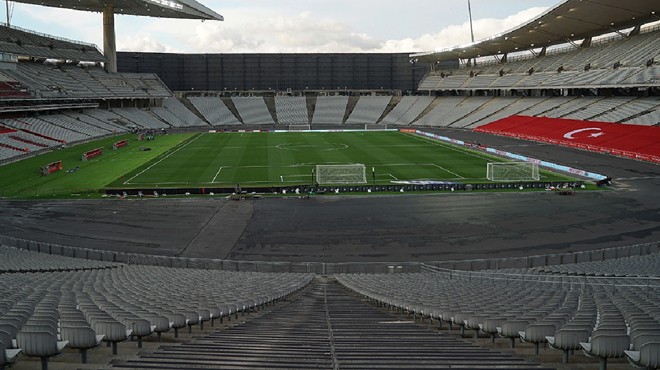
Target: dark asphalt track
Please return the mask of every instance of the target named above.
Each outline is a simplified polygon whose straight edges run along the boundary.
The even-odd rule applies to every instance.
[[[612,176],[615,184],[612,190],[579,193],[574,196],[558,196],[551,192],[531,193],[468,193],[412,196],[406,195],[357,197],[267,198],[250,201],[231,201],[223,199],[201,199],[26,201],[0,201],[0,234],[81,247],[152,254],[276,261],[423,261],[526,255],[594,249],[660,240],[660,166],[571,149],[460,130],[437,131],[451,137],[494,147]]]

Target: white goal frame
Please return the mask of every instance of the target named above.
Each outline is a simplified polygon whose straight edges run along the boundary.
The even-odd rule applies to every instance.
[[[487,178],[489,181],[498,182],[529,181],[539,181],[540,175],[538,163],[534,162],[491,162],[487,164]]]
[[[331,185],[338,184],[342,185],[355,184],[367,184],[366,173],[366,168],[364,164],[342,164],[340,165],[316,165],[315,174],[316,183],[320,185]]]
[[[289,130],[287,131],[293,132],[310,131],[311,129],[311,125],[309,124],[289,124],[287,128]]]

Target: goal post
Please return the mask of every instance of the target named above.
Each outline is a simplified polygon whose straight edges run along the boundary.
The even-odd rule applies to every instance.
[[[518,181],[538,181],[540,178],[538,163],[532,162],[492,162],[487,164],[487,180],[497,182]]]
[[[295,132],[307,131],[311,130],[311,125],[307,124],[292,124],[288,125],[288,131]]]
[[[317,165],[315,169],[315,177],[317,184],[323,185],[342,184],[367,184],[366,173],[366,169],[364,164],[342,164],[340,165]]]

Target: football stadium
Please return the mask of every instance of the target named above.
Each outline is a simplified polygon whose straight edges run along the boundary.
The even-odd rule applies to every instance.
[[[660,365],[660,1],[561,0],[539,15],[504,32],[463,45],[428,52],[390,53],[188,53],[117,51],[115,14],[222,22],[224,17],[196,0],[16,1],[22,3],[102,14],[103,47],[9,24],[0,25],[0,369],[655,369]]]

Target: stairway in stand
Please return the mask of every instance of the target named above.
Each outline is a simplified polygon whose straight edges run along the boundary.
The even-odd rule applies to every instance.
[[[113,368],[151,369],[408,369],[541,369],[540,365],[508,353],[502,353],[478,346],[458,338],[416,325],[413,321],[383,311],[362,301],[349,293],[332,279],[319,277],[309,287],[287,304],[277,306],[272,311],[250,320],[203,337],[182,344],[164,345],[156,350],[142,352],[134,359],[112,361]]]

